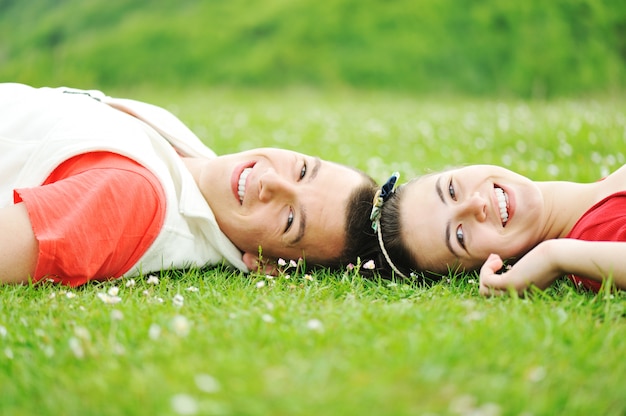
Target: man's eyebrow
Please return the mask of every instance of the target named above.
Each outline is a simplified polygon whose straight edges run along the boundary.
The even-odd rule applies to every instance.
[[[291,246],[295,246],[301,241],[304,236],[306,227],[306,212],[304,208],[302,208],[300,213],[300,217],[298,233],[294,239],[287,245]]]
[[[451,233],[451,225],[450,221],[447,221],[445,231],[445,242],[448,249],[455,257],[459,258],[452,246],[450,241]],[[436,189],[437,193],[443,204],[448,205],[443,195],[443,192],[441,186],[441,181],[444,176],[439,176],[436,182]]]
[[[315,157],[314,160],[314,165],[312,168],[308,178],[307,182],[312,182],[310,181],[314,180],[318,173],[321,166],[321,160],[319,157]]]
[[[442,176],[439,176],[436,183],[436,190],[438,195],[442,202],[442,203],[447,204],[444,198],[443,193],[441,188],[441,184]]]
[[[289,246],[294,246],[300,242],[304,236],[306,228],[306,211],[304,207],[300,204],[300,217],[298,233],[294,239],[289,243]],[[321,159],[318,157],[314,157],[314,164],[308,177],[307,182],[308,183],[314,180],[318,173],[321,167]]]

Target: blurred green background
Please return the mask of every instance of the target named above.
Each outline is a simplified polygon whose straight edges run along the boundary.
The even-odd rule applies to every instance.
[[[534,98],[596,94],[619,95],[626,86],[626,2],[622,0],[321,0],[181,0],[177,1],[155,0],[38,0],[34,1],[0,0],[0,81],[15,81],[38,85],[69,85],[88,88],[167,87],[176,88],[218,86],[254,88],[309,86],[317,88],[359,88],[417,93],[479,96],[483,95]]]

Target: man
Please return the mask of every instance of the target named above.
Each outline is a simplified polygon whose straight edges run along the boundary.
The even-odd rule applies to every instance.
[[[258,149],[218,157],[175,117],[164,109],[136,101],[108,97],[98,91],[85,91],[66,88],[35,88],[18,84],[0,84],[0,282],[10,282],[49,279],[74,286],[90,281],[133,275],[170,268],[199,267],[224,262],[244,271],[273,266],[263,261],[304,258],[308,264],[333,265],[350,257],[347,248],[349,229],[358,230],[368,221],[361,205],[371,202],[375,189],[373,180],[359,171],[310,156],[279,149]]]

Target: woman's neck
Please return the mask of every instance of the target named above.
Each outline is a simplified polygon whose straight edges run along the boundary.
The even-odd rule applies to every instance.
[[[550,182],[540,182],[538,185],[543,195],[546,215],[546,239],[565,237],[573,227],[580,217],[596,202],[595,197],[597,184],[584,184],[569,182],[552,181]]]
[[[603,180],[591,183],[557,182],[539,182],[538,185],[543,195],[547,216],[547,233],[546,238],[561,238],[566,236],[584,213],[601,200],[612,194],[626,189],[626,166],[621,168]]]

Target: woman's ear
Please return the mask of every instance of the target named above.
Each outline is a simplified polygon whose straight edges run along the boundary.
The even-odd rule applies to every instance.
[[[247,252],[245,252],[242,257],[243,261],[246,266],[251,272],[255,271],[259,273],[268,275],[277,276],[278,274],[277,265],[275,261],[272,261],[266,258],[260,258],[258,254],[254,254]]]

